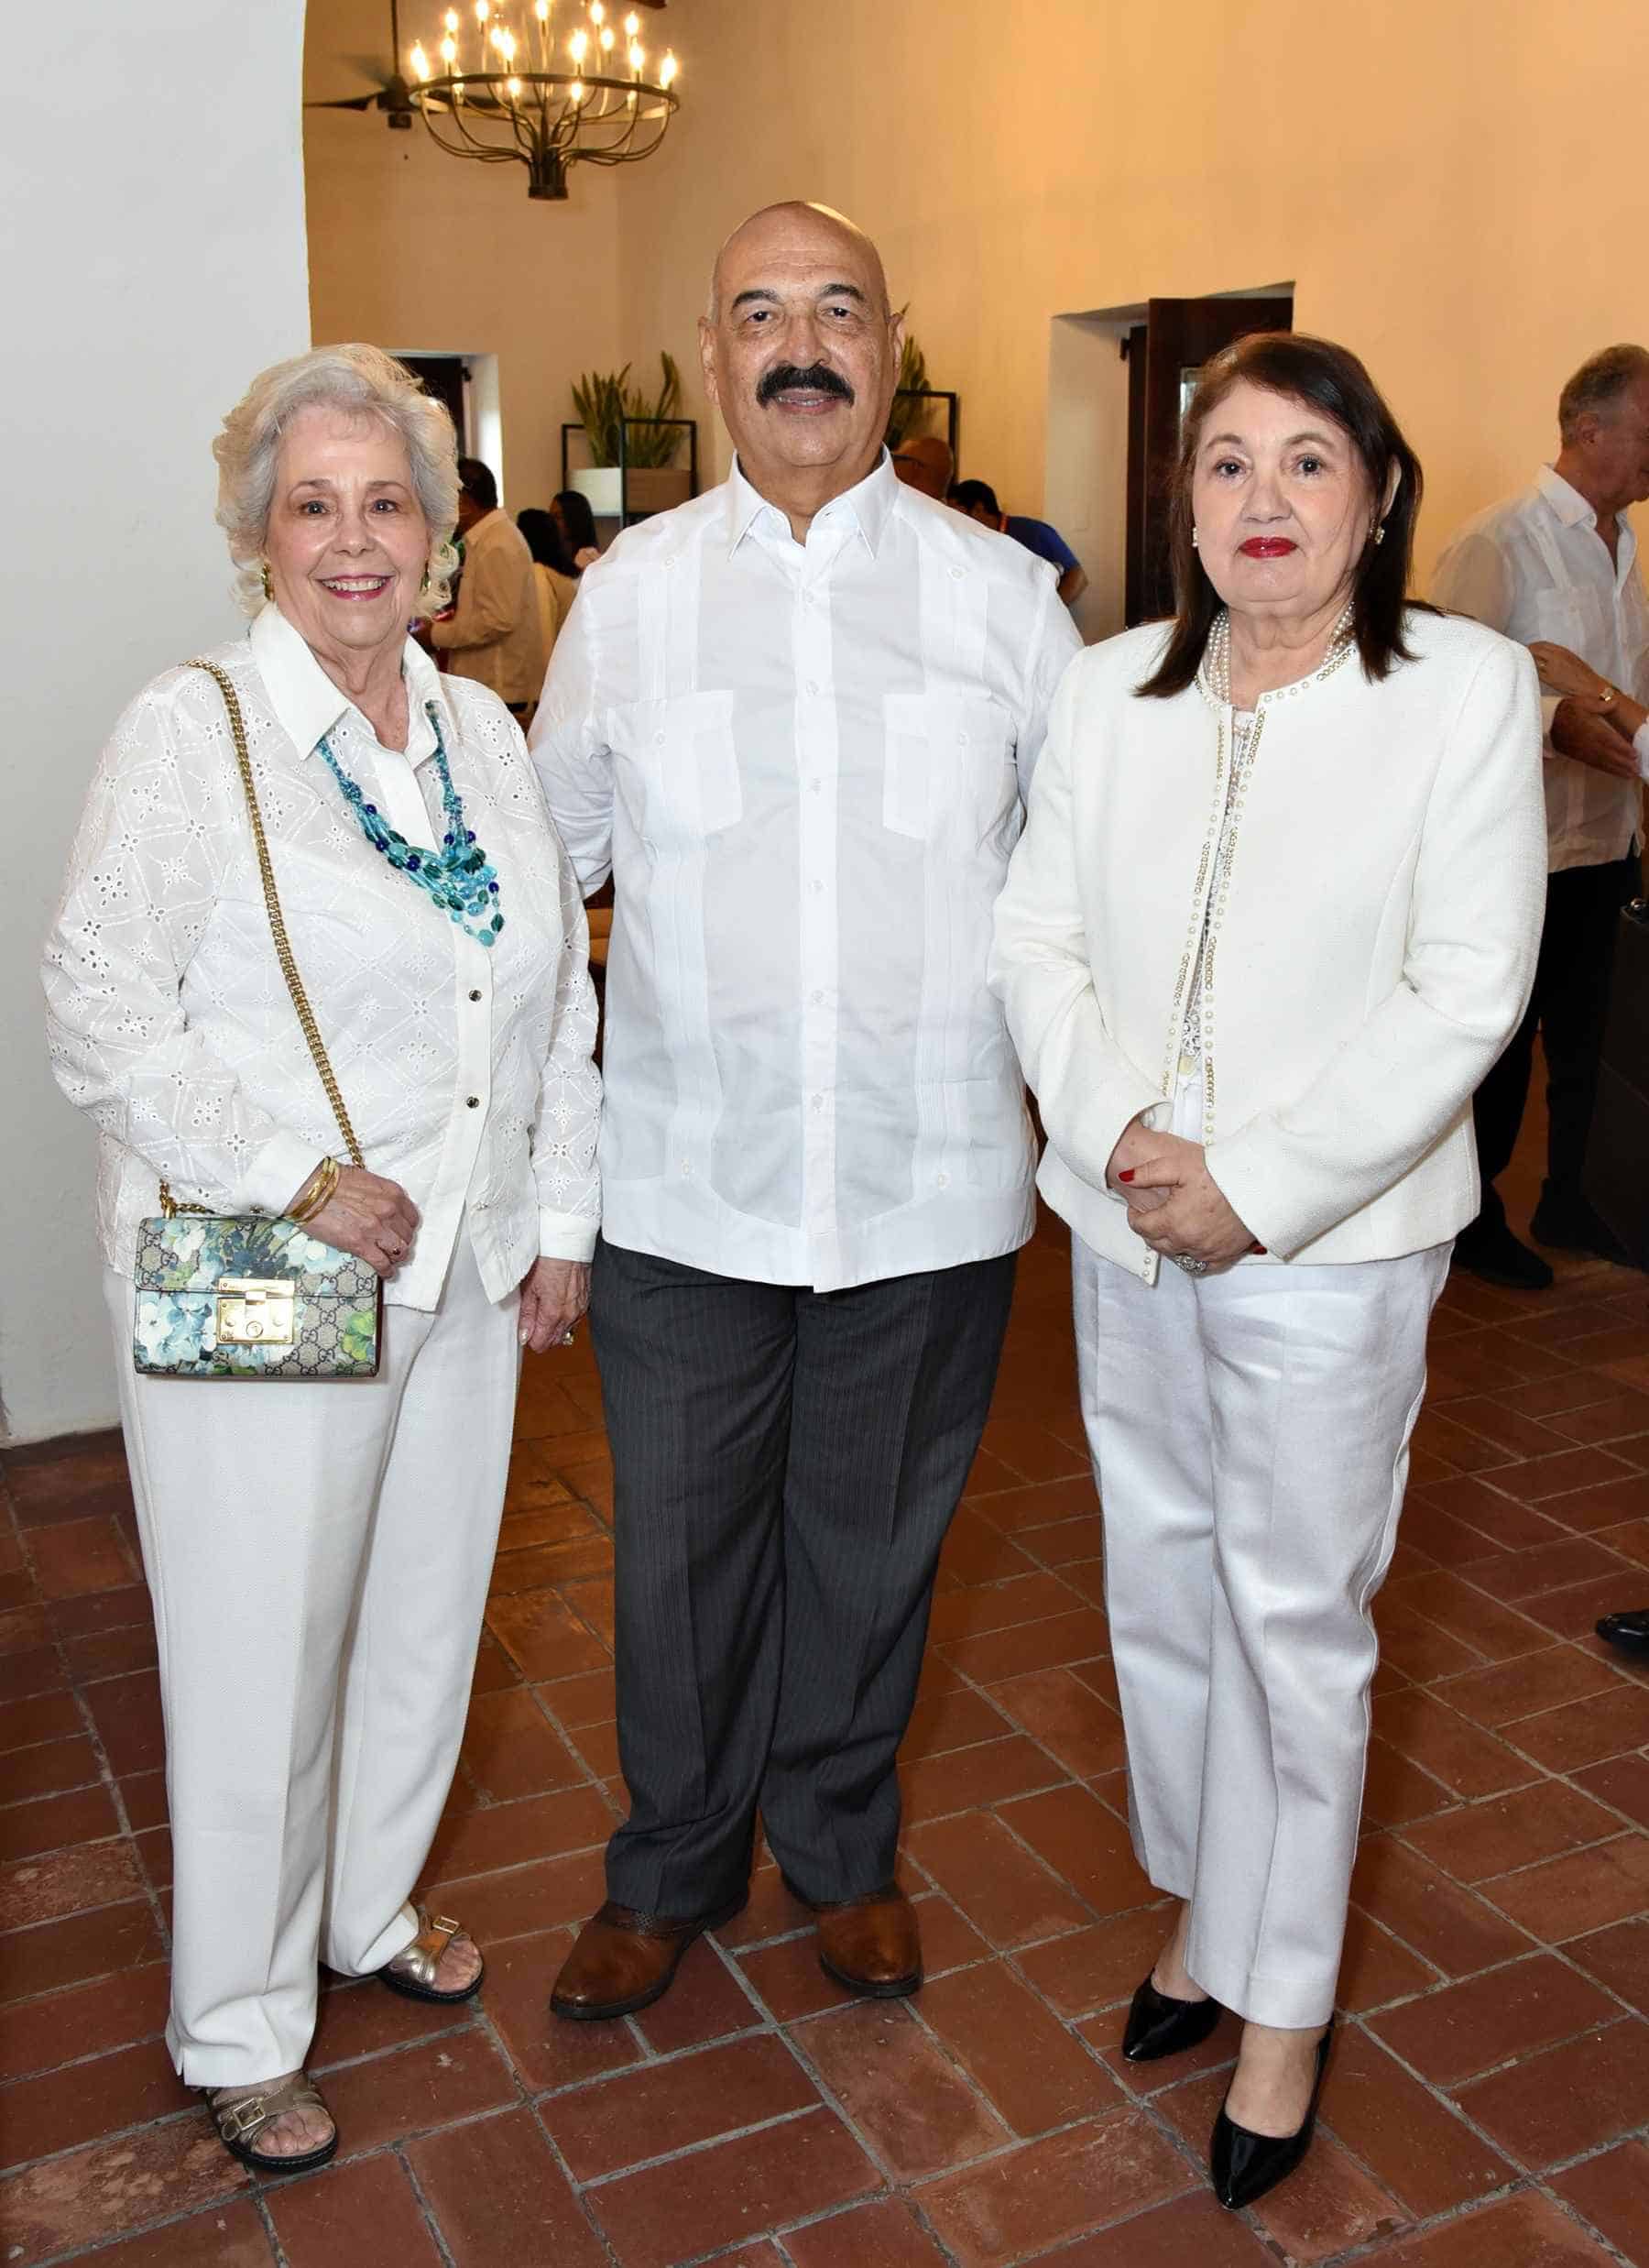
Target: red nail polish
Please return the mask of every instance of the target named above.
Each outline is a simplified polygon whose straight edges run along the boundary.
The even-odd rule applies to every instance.
[[[1267,1249],[1256,1240],[1250,1245],[1251,1254],[1262,1256],[1267,1256]]]
[[[1135,1177],[1135,1169],[1119,1169],[1117,1177],[1119,1180],[1124,1183],[1131,1183]]]

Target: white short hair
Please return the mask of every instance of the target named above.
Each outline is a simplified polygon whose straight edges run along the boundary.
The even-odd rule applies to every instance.
[[[432,615],[446,603],[457,560],[450,540],[456,523],[459,488],[456,437],[448,411],[401,363],[370,344],[345,344],[315,349],[263,371],[224,421],[224,430],[212,445],[219,468],[217,522],[224,529],[238,574],[235,591],[244,608],[255,615],[264,603],[263,564],[280,442],[294,415],[306,408],[324,405],[378,421],[401,438],[408,451],[412,486],[431,534],[424,605]]]

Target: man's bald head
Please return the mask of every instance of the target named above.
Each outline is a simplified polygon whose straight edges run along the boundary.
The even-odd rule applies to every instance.
[[[713,325],[719,322],[724,300],[723,281],[729,265],[743,266],[749,257],[759,262],[773,253],[793,252],[804,244],[817,243],[826,255],[833,241],[851,246],[857,262],[874,277],[879,312],[889,317],[891,312],[881,258],[872,240],[847,217],[824,203],[788,199],[761,209],[739,225],[722,244],[713,268],[706,318]]]
[[[901,444],[893,459],[895,472],[901,482],[942,502],[946,499],[956,464],[948,442],[935,433],[914,436]]]
[[[844,216],[823,205],[791,200],[754,214],[725,241],[715,262],[708,312],[700,324],[701,360],[707,394],[723,413],[746,477],[771,501],[782,503],[794,529],[803,527],[824,503],[864,479],[876,465],[896,384],[903,337],[901,319],[891,312],[881,260],[870,238]]]

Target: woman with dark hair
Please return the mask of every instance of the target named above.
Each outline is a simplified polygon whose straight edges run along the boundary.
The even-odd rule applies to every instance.
[[[572,565],[558,523],[551,512],[537,508],[525,508],[517,516],[517,525],[530,552],[546,663],[552,652],[556,639],[579,589],[577,572]]]
[[[1476,1211],[1471,1093],[1517,1024],[1531,983],[1545,887],[1539,699],[1529,656],[1504,638],[1405,599],[1421,468],[1360,361],[1341,347],[1293,334],[1244,338],[1207,366],[1186,418],[1172,526],[1178,612],[1079,655],[1064,678],[998,917],[991,972],[1049,1136],[1039,1186],[1073,1231],[1076,1321],[1086,1423],[1103,1502],[1108,1613],[1128,1742],[1134,1847],[1153,1885],[1181,1901],[1155,1967],[1135,1995],[1122,2046],[1138,2062],[1195,2045],[1229,2007],[1244,2027],[1210,2158],[1221,2202],[1247,2205],[1297,2166],[1308,2146],[1327,2048],[1360,1806],[1376,1639],[1368,1609],[1390,1561],[1424,1382],[1426,1329],[1456,1233]]]
[[[579,490],[570,489],[556,493],[551,504],[551,515],[555,520],[573,574],[579,575],[600,556],[593,509],[586,497]]]

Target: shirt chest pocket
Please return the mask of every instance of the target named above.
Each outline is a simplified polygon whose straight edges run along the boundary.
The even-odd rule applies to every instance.
[[[943,838],[977,844],[991,838],[1016,807],[1019,795],[1013,735],[1007,714],[982,694],[889,693],[882,697],[885,746],[883,819],[889,830],[918,839]]]
[[[627,732],[640,791],[639,832],[653,841],[700,839],[734,825],[742,815],[743,798],[733,727],[735,694],[726,690],[697,692],[636,705],[629,714]]]
[[[1599,595],[1571,587],[1545,588],[1531,595],[1534,637],[1588,657],[1584,649],[1589,646],[1596,650],[1599,639],[1607,641],[1612,632],[1608,603]]]

